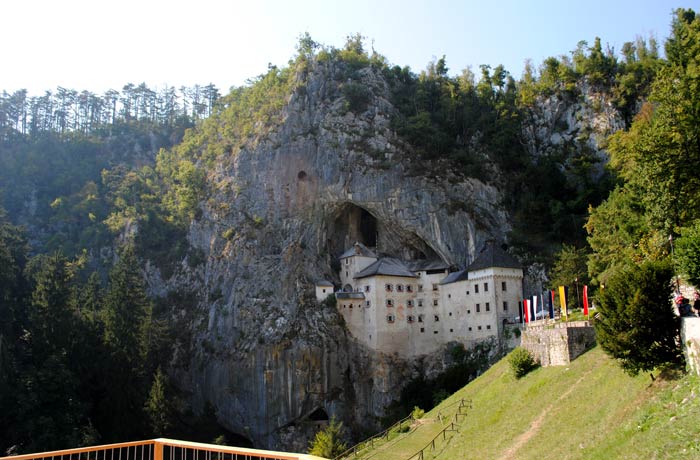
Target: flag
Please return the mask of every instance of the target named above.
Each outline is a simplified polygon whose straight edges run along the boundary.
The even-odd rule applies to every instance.
[[[554,290],[550,290],[547,297],[548,299],[548,303],[549,315],[550,319],[554,319],[554,309],[553,304],[554,306],[554,300],[555,292]]]
[[[533,298],[532,306],[533,312],[532,318],[535,320],[537,320],[537,313],[538,301],[538,297],[536,294]]]
[[[589,310],[588,295],[588,286],[584,284],[583,293],[583,312],[584,316],[588,317],[589,313],[588,308]]]
[[[529,321],[529,303],[527,299],[524,299],[523,301],[524,319],[525,323],[528,323]]]
[[[566,316],[567,314],[567,288],[564,286],[559,286],[560,305],[562,310],[562,316]]]

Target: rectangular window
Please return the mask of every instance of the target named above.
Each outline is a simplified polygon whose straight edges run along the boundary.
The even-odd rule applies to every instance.
[[[484,284],[484,292],[488,292],[488,284],[486,281]]]
[[[453,331],[452,327],[450,330],[451,334]]]
[[[472,331],[472,327],[468,327],[468,331]]]
[[[421,333],[424,333],[425,332],[425,328],[423,327],[421,327],[420,330]]]
[[[502,291],[507,291],[507,285],[505,281],[502,281],[501,286],[502,284]]]
[[[393,307],[393,300],[391,299],[387,299],[386,302],[386,306],[389,307]]]
[[[368,285],[366,286],[365,287],[365,292],[370,292],[370,286]]]
[[[412,285],[408,284],[407,286],[406,284],[406,292],[413,292],[412,289]]]
[[[409,323],[413,323],[415,321],[414,316],[410,315],[407,318],[407,322]]]
[[[434,315],[434,320],[435,322],[439,322],[439,315]]]
[[[353,308],[353,304],[349,304],[349,308],[352,309]]]
[[[437,334],[438,334],[438,331],[435,331],[432,333]]]
[[[393,286],[390,284],[386,284],[385,287],[386,291],[389,292],[393,291]]]
[[[478,330],[482,330],[482,326],[478,326]]]
[[[434,299],[433,301],[433,305],[436,306],[438,306],[438,299]]]
[[[423,307],[423,299],[418,299],[418,307]]]
[[[423,286],[424,285],[421,284],[417,285],[417,288],[418,292],[422,292],[423,290]]]
[[[487,325],[487,329],[490,330],[491,329],[491,325]]]
[[[399,284],[397,284],[396,287],[396,291],[399,292],[403,292],[403,285]]]
[[[467,314],[470,314],[471,312],[471,310],[469,309],[467,309]]]
[[[479,288],[478,284],[475,284],[474,286],[474,290],[475,294],[478,294],[479,292]]]
[[[433,291],[437,291],[438,289],[438,285],[437,283],[433,283],[432,285],[432,289]]]
[[[367,300],[366,303],[366,307],[370,307],[371,305],[371,304],[370,300]]]
[[[486,312],[490,311],[490,304],[491,303],[487,302],[485,304],[485,311],[488,311]]]
[[[345,260],[345,264],[348,265],[349,265],[349,258],[346,258]]]
[[[418,315],[418,321],[419,323],[423,323],[424,321],[424,316],[422,315]]]
[[[388,323],[393,323],[394,321],[394,316],[392,315],[387,315],[386,319]]]
[[[477,303],[476,306],[476,312],[479,313],[480,311],[480,304]]]
[[[413,307],[414,305],[414,301],[412,300],[408,300],[407,302],[407,306],[409,307]]]
[[[503,311],[508,311],[508,303],[507,301],[503,301]]]

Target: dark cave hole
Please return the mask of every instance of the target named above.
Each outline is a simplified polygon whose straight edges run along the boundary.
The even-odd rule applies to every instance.
[[[318,408],[315,410],[308,416],[309,420],[316,421],[328,421],[329,417],[326,411],[322,408]]]

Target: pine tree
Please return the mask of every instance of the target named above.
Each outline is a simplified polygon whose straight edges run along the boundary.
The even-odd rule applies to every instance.
[[[325,428],[316,433],[315,437],[310,446],[309,450],[309,454],[331,459],[334,458],[345,451],[346,445],[342,440],[342,430],[343,426],[342,422],[337,421],[333,415],[330,421],[329,425]]]
[[[149,394],[145,404],[145,411],[148,416],[153,434],[157,437],[162,437],[166,436],[172,424],[175,408],[172,402],[173,400],[168,390],[167,378],[159,366],[155,373]]]
[[[683,362],[683,356],[680,344],[680,319],[673,311],[671,298],[673,273],[668,262],[646,262],[639,266],[629,267],[615,273],[600,291],[597,300],[598,313],[595,325],[598,342],[606,353],[615,358],[626,372],[635,376],[641,371],[651,371],[660,366],[669,365],[680,366]]]

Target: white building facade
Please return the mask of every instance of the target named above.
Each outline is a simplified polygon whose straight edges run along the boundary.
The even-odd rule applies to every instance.
[[[493,243],[488,243],[474,262],[464,270],[450,273],[446,263],[430,261],[403,261],[391,258],[380,258],[363,245],[357,243],[340,257],[341,267],[340,277],[343,288],[336,293],[337,307],[353,336],[373,349],[387,353],[395,353],[405,357],[418,356],[436,351],[449,342],[459,342],[467,346],[502,334],[504,322],[514,321],[519,314],[519,305],[522,300],[523,271],[514,259]],[[319,288],[317,284],[317,297],[320,301]]]

